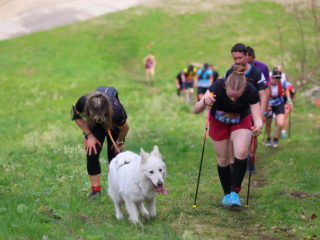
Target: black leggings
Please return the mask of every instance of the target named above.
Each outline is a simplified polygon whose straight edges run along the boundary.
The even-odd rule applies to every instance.
[[[107,147],[108,159],[109,163],[110,163],[112,159],[116,156],[116,154],[115,150],[110,148],[114,145],[113,144],[105,128],[99,124],[97,124],[92,128],[90,128],[90,129],[94,136],[98,139],[102,146],[96,145],[97,154],[95,154],[93,150],[90,156],[87,153],[87,171],[89,175],[96,175],[101,173],[101,169],[99,159],[100,153],[102,149],[105,137],[106,139],[107,137]],[[111,130],[111,134],[114,140],[115,141],[116,141],[119,135],[120,131],[116,126],[115,128]]]

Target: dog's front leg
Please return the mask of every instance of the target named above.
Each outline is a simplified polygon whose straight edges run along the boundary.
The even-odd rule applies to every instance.
[[[146,209],[142,201],[141,204],[139,206],[141,212],[144,217],[148,219],[150,218],[148,210]]]
[[[150,217],[153,218],[156,216],[156,197],[155,197],[151,199],[150,198],[149,207],[150,205],[149,211]]]
[[[123,215],[121,209],[122,202],[121,204],[121,202],[117,202],[116,204],[115,202],[115,206],[116,216],[117,220],[121,220],[123,219]]]
[[[133,201],[126,199],[125,202],[126,208],[129,215],[129,221],[130,221],[135,224],[137,224],[139,222],[138,215],[139,217],[137,207],[135,203]]]

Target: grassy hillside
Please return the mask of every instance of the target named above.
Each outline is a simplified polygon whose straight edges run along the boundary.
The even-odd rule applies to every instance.
[[[156,8],[136,8],[49,31],[0,42],[1,91],[0,106],[0,170],[0,239],[47,239],[101,239],[315,239],[320,236],[319,162],[320,110],[298,95],[292,119],[292,138],[280,142],[280,148],[276,150],[259,147],[257,158],[258,172],[253,178],[251,207],[241,212],[230,211],[220,206],[222,192],[216,171],[216,163],[211,140],[207,143],[197,209],[192,209],[203,137],[205,116],[191,114],[191,107],[175,95],[174,79],[179,70],[191,62],[211,62],[222,75],[232,63],[230,49],[236,42],[243,42],[255,48],[257,59],[268,63],[271,67],[281,61],[281,51],[277,33],[277,18],[281,24],[286,41],[284,69],[292,82],[298,75],[296,63],[299,56],[299,41],[294,14],[279,4],[268,2],[248,3],[197,10],[195,5],[190,14],[180,12],[174,7]],[[141,146],[149,152],[156,143],[164,156],[168,169],[167,187],[170,195],[158,197],[158,216],[156,220],[143,222],[143,226],[133,226],[126,221],[116,222],[112,201],[105,195],[95,202],[88,202],[86,198],[89,188],[81,132],[69,118],[70,107],[79,97],[102,85],[115,86],[119,91],[120,98],[128,113],[131,128],[126,143],[126,149],[138,152]],[[154,88],[145,84],[142,60],[147,53],[152,53],[157,57],[156,82]],[[306,14],[302,23],[305,30],[310,64],[317,64],[312,34],[313,28],[312,16]],[[107,163],[105,149],[102,155],[103,186],[106,190]],[[245,202],[246,190],[245,186],[240,198]],[[299,197],[296,191],[308,193]],[[145,47],[150,43],[151,49]]]

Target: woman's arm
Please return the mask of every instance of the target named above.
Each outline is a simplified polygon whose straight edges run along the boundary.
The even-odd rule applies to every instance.
[[[206,104],[207,105],[211,107],[214,104],[215,100],[215,96],[208,90],[207,90],[203,97],[195,104],[193,110],[194,110],[194,114],[198,114],[202,112],[205,108]]]
[[[251,112],[253,119],[254,125],[252,131],[253,129],[253,134],[254,136],[258,136],[260,134],[263,124],[263,122],[261,116],[261,107],[259,101],[258,103],[251,105],[250,106]]]
[[[93,150],[95,154],[97,154],[96,145],[97,144],[101,146],[101,144],[97,138],[96,140],[96,138],[89,128],[86,122],[81,118],[78,118],[74,120],[79,127],[83,132],[87,138],[86,137],[85,143],[84,141],[86,151],[88,155],[92,155],[91,154]]]
[[[262,120],[263,121],[265,122],[266,120],[264,114],[265,110],[266,112],[267,110],[269,99],[269,94],[268,96],[269,89],[267,88],[268,89],[260,90],[258,91],[260,99],[260,112]]]
[[[129,130],[129,125],[127,119],[124,124],[120,126],[116,126],[120,129],[120,131],[119,135],[116,141],[117,146],[120,152],[122,152],[123,151],[125,139]]]
[[[86,122],[81,118],[78,118],[74,120],[79,127],[86,136],[88,136],[91,132],[91,131],[88,126]]]
[[[127,119],[124,124],[120,126],[116,126],[120,129],[119,137],[118,135],[117,141],[120,142],[124,142],[127,134],[129,130],[129,125]]]
[[[197,73],[195,76],[195,77],[193,85],[193,88],[197,88],[198,86],[198,79],[199,77]]]

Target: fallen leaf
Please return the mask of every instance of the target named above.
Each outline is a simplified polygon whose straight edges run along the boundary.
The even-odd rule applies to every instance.
[[[280,228],[280,231],[287,232],[288,232],[288,229],[284,228]]]
[[[84,223],[89,221],[89,217],[85,214],[84,213],[80,213],[79,215],[79,219],[83,222],[84,222]]]
[[[293,239],[297,236],[294,234],[288,234],[287,237],[291,239]]]
[[[314,214],[313,212],[310,218],[312,219],[312,220],[318,217],[317,216],[315,213]]]
[[[301,215],[301,219],[305,221],[307,220],[307,217],[303,215]]]
[[[295,197],[302,198],[312,197],[314,195],[310,194],[309,194],[303,191],[294,191],[296,192],[291,192],[291,195]]]

